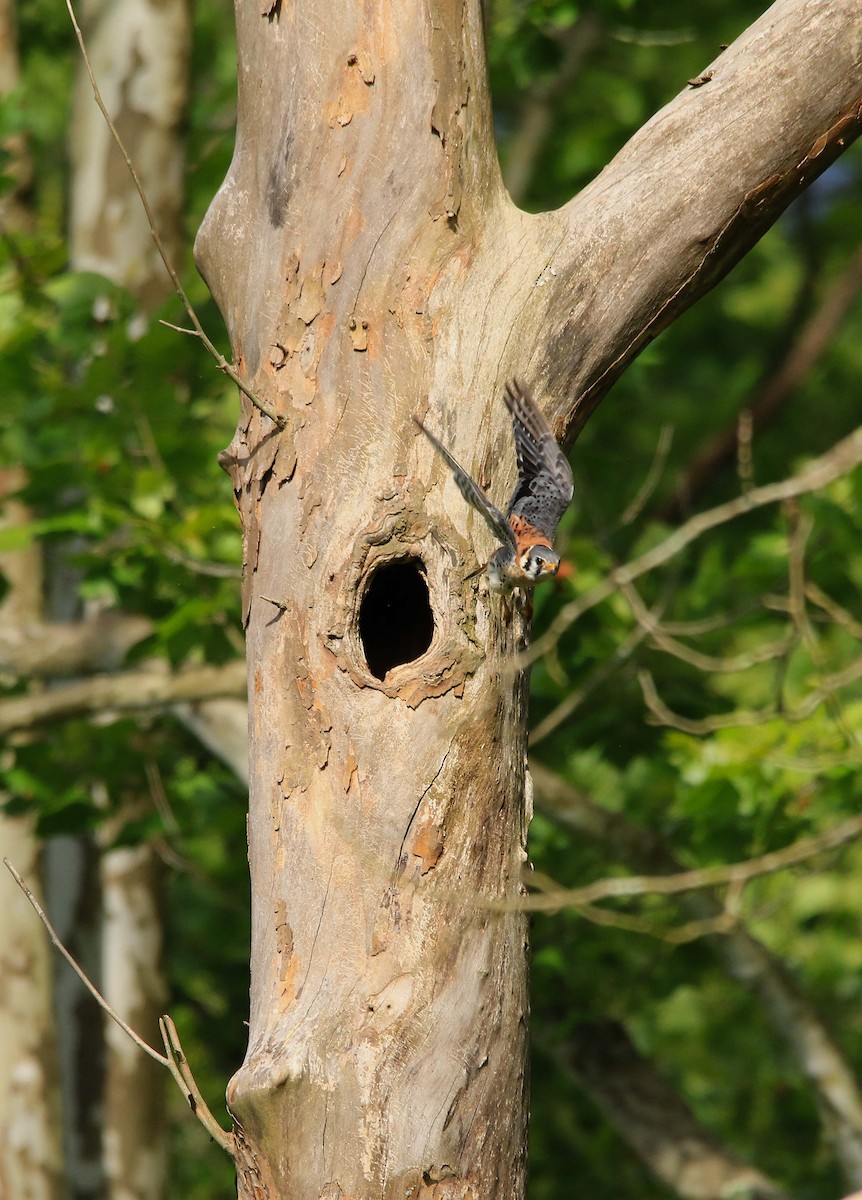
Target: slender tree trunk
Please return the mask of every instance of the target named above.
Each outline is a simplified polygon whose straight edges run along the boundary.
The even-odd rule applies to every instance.
[[[62,1194],[57,1052],[52,1003],[51,948],[23,895],[11,894],[12,882],[8,876],[3,882],[3,918],[0,922],[0,1196],[32,1200],[57,1200]],[[0,567],[8,589],[0,610],[0,623],[13,629],[38,616],[41,604],[41,553],[36,545],[0,554]],[[0,811],[0,857],[8,857],[39,893],[41,859],[33,815],[10,816]],[[21,524],[29,518],[23,506],[8,497],[24,485],[25,477],[21,469],[11,468],[0,472],[0,525]]]
[[[51,995],[50,946],[23,895],[9,896],[12,880],[4,880],[4,917],[0,924],[0,1121],[0,1195],[21,1200],[58,1200],[63,1195],[56,1051]],[[32,818],[0,815],[0,854],[10,860],[39,892],[40,856]]]
[[[187,98],[190,21],[188,0],[86,0],[81,11],[91,61],[104,101],[126,145],[130,149],[164,243],[173,260],[178,262],[182,239],[185,153],[181,127]],[[158,305],[172,289],[153,241],[142,205],[113,137],[95,103],[89,79],[82,62],[78,72],[74,113],[70,128],[70,148],[72,161],[70,243],[75,269],[97,272],[131,291],[146,309]]]
[[[858,133],[862,89],[850,31],[858,18],[851,0],[823,9],[784,0],[635,138],[592,186],[558,213],[530,217],[514,208],[502,187],[493,143],[478,0],[432,0],[372,6],[268,0],[262,6],[238,5],[239,105],[235,160],[197,238],[198,261],[227,320],[238,370],[286,420],[283,431],[247,405],[226,458],[243,522],[250,703],[250,857],[253,893],[251,1014],[248,1052],[227,1093],[248,1158],[240,1170],[240,1196],[324,1200],[510,1200],[523,1195],[525,1134],[526,930],[517,906],[529,804],[525,800],[525,683],[515,661],[525,628],[469,575],[492,549],[488,531],[468,508],[410,418],[421,415],[503,504],[514,478],[511,436],[499,393],[512,373],[534,387],[559,426],[576,429],[643,344],[730,268],[797,192]],[[806,62],[786,53],[803,40]]]
[[[188,89],[190,15],[187,0],[89,0],[82,12],[89,54],[105,103],[134,160],[164,244],[176,262],[182,241],[184,146],[182,126]],[[145,313],[163,301],[171,289],[133,182],[94,99],[83,62],[79,68],[74,118],[70,132],[72,165],[70,244],[73,267],[98,272],[132,292]],[[165,1009],[167,993],[162,956],[161,863],[151,845],[113,849],[109,839],[123,823],[122,809],[103,831],[100,869],[103,988],[109,1002],[150,1044],[159,1044],[158,1018]],[[168,1136],[164,1071],[151,1059],[143,1058],[120,1030],[97,1013],[106,1041],[104,1095],[98,1098],[103,1118],[102,1149],[106,1196],[122,1200],[160,1200],[167,1191]]]
[[[163,967],[162,864],[149,844],[113,849],[103,854],[101,865],[102,898],[102,949],[104,993],[132,1027],[152,1045],[159,1045],[158,1017],[167,1007],[167,989]],[[166,1118],[165,1073],[150,1058],[145,1060],[126,1034],[112,1021],[105,1024],[106,1058],[103,1147],[109,1196],[121,1200],[157,1200],[167,1194],[168,1162],[168,1127]]]
[[[57,1047],[53,1015],[50,947],[23,896],[5,891],[0,932],[0,1196],[14,1196],[26,1200],[56,1200],[63,1195],[59,1112]],[[0,566],[5,592],[0,608],[0,628],[11,643],[27,624],[40,620],[42,608],[42,561],[39,547],[32,544],[0,554]],[[23,194],[31,174],[26,145],[19,134],[5,137],[6,173],[13,178],[13,187],[0,196],[0,227],[8,237],[32,225],[32,216]],[[0,809],[0,857],[7,857],[41,892],[41,856],[33,814],[11,816]],[[14,0],[0,0],[0,99],[19,86],[19,63]],[[17,466],[0,469],[0,527],[27,524],[31,514],[14,496],[26,483],[26,474]]]

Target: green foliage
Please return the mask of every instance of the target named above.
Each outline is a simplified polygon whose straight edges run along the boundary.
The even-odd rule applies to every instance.
[[[236,420],[235,391],[210,364],[196,342],[160,325],[159,318],[185,323],[176,299],[142,321],[130,296],[100,277],[70,271],[65,241],[67,174],[64,150],[76,62],[66,9],[48,0],[28,0],[20,12],[21,83],[16,93],[0,102],[0,144],[11,134],[25,137],[33,177],[23,198],[29,219],[3,232],[0,248],[0,460],[25,467],[29,524],[0,530],[0,552],[39,540],[58,584],[46,599],[54,618],[71,619],[107,605],[150,618],[154,632],[130,657],[163,657],[174,665],[232,660],[242,649],[238,594],[241,555],[240,534],[228,480],[216,464],[216,453],[229,442]],[[248,981],[249,902],[245,844],[246,795],[243,786],[172,718],[101,721],[71,721],[8,744],[0,760],[0,791],[10,812],[34,811],[42,836],[90,833],[118,845],[150,840],[171,864],[167,893],[166,962],[171,988],[170,1007],[211,1109],[225,1119],[223,1087],[245,1052]],[[189,117],[187,230],[190,241],[230,160],[235,86],[231,8],[210,4],[198,11],[193,68],[199,79]],[[176,1148],[172,1170],[172,1195],[203,1200],[233,1192],[232,1164],[190,1119],[179,1093],[170,1098]],[[208,331],[226,347],[219,316],[201,281],[189,271],[186,285]],[[0,161],[0,187],[10,194],[15,163],[9,154]],[[22,685],[4,680],[7,692]]]
[[[626,653],[638,623],[620,592],[581,618],[533,672],[533,724],[537,732],[575,690],[588,688],[582,703],[535,744],[534,755],[599,804],[659,837],[687,868],[739,861],[788,845],[858,811],[862,686],[852,682],[802,720],[783,719],[860,655],[861,471],[787,510],[770,507],[718,529],[636,585],[643,601],[668,626],[685,646],[718,659],[744,655],[787,636],[787,652],[735,672],[704,671],[661,650],[648,635]],[[576,1193],[566,1163],[576,1162],[578,1196],[662,1196],[578,1092],[567,1047],[571,1026],[596,1015],[621,1020],[664,1075],[677,1083],[697,1114],[730,1148],[779,1180],[792,1195],[823,1198],[846,1192],[810,1092],[759,1003],[728,976],[707,942],[672,945],[661,938],[689,917],[674,901],[608,905],[617,914],[649,918],[655,938],[592,925],[571,915],[537,918],[534,927],[532,1200],[564,1200]],[[575,448],[576,501],[564,527],[575,575],[537,597],[537,636],[571,597],[586,594],[611,569],[663,540],[672,529],[662,516],[697,449],[730,428],[776,370],[858,246],[860,154],[853,149],[794,207],[720,286],[647,349],[595,414]],[[760,5],[579,4],[573,25],[570,6],[496,2],[489,49],[503,162],[530,104],[550,94],[554,122],[536,158],[526,202],[535,208],[555,207],[590,180],[635,129],[759,14]],[[862,1060],[856,932],[862,908],[854,849],[748,886],[742,910],[751,930],[776,952],[834,1031],[851,1064]],[[858,424],[860,303],[856,301],[823,355],[752,444],[754,485],[791,475],[807,457],[823,452]],[[592,841],[555,820],[550,808],[533,822],[530,846],[535,867],[567,887],[633,870],[617,845]],[[775,719],[696,734],[650,723],[637,674],[649,670],[663,704],[690,722],[743,711],[775,710]],[[807,598],[807,631],[787,611],[792,544],[811,525],[800,555],[806,581],[833,602],[831,612]],[[733,461],[712,473],[692,508],[700,511],[737,494],[741,485]],[[656,485],[637,520],[623,515],[647,478],[663,425],[674,435]],[[599,27],[596,43],[566,86],[554,91],[554,78],[589,20]]]
[[[596,803],[657,836],[687,868],[739,861],[817,833],[858,810],[862,683],[844,685],[801,720],[785,719],[861,653],[862,471],[791,507],[768,507],[717,529],[636,585],[642,601],[685,647],[716,659],[753,658],[742,670],[702,670],[641,636],[630,603],[619,592],[583,616],[533,672],[534,755]],[[152,320],[142,326],[129,297],[100,278],[68,271],[65,246],[66,134],[74,60],[62,5],[30,0],[21,9],[22,83],[0,107],[0,138],[24,133],[34,161],[33,226],[0,242],[0,455],[26,468],[30,525],[0,533],[0,550],[37,538],[66,574],[76,606],[109,603],[150,618],[155,630],[134,656],[161,656],[173,663],[224,661],[238,653],[239,533],[228,486],[214,459],[233,433],[236,398],[197,345]],[[584,1095],[572,1070],[569,1042],[578,1023],[596,1017],[619,1019],[719,1139],[800,1196],[820,1200],[843,1194],[839,1174],[805,1082],[757,1000],[729,978],[708,942],[666,940],[689,917],[675,900],[616,903],[611,912],[650,920],[655,937],[591,924],[570,911],[534,922],[532,1200],[666,1196]],[[537,595],[537,637],[566,603],[668,535],[677,481],[704,442],[730,428],[773,374],[857,248],[861,155],[851,150],[715,290],[645,351],[593,417],[574,451],[577,498],[563,529],[575,575]],[[13,811],[35,810],[44,835],[106,829],[106,818],[126,813],[116,839],[163,841],[174,863],[167,909],[172,1005],[185,1045],[213,1110],[243,1051],[247,983],[248,891],[241,789],[173,719],[66,723],[6,749],[0,768]],[[549,98],[553,120],[535,159],[525,203],[532,208],[556,207],[591,179],[633,132],[757,16],[761,4],[638,0],[496,0],[489,13],[489,55],[503,163],[536,96]],[[862,1060],[859,850],[853,848],[748,886],[741,902],[745,921],[797,977],[806,996],[829,1019],[850,1062]],[[753,484],[782,478],[856,426],[862,355],[857,301],[822,357],[753,444]],[[202,5],[196,15],[189,148],[187,228],[190,240],[230,160],[234,97],[234,58],[228,5]],[[632,871],[618,845],[591,840],[546,808],[533,821],[530,850],[536,867],[566,887]],[[208,1158],[177,1097],[174,1195],[203,1200],[230,1192],[230,1167],[214,1149]],[[679,724],[707,722],[703,734],[650,723],[637,673],[645,671]],[[739,493],[740,479],[733,462],[713,471],[693,505],[699,511]],[[665,425],[674,435],[655,487],[629,520]],[[788,611],[791,564],[804,570],[806,621]],[[190,271],[187,285],[209,331],[220,329],[216,310]],[[773,714],[758,724],[710,729],[712,718],[740,711]],[[580,704],[551,729],[547,719],[580,688]],[[769,661],[755,662],[757,649],[786,637],[788,646]],[[593,41],[575,69],[572,50],[587,27]],[[156,777],[167,799],[167,814],[148,800]],[[176,303],[156,315],[182,323]]]

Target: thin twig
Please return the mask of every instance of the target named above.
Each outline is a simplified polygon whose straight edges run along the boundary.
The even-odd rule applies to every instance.
[[[650,919],[616,912],[593,905],[577,905],[571,910],[584,919],[599,926],[616,928],[650,937],[676,946],[706,937],[726,934],[738,928],[739,918],[731,912],[724,910],[712,917],[695,919],[664,930]]]
[[[159,323],[176,332],[189,336],[196,337],[200,337],[198,330],[177,325],[164,319],[159,319]]]
[[[661,627],[667,635],[693,637],[725,629],[736,624],[746,617],[761,611],[760,604],[750,603],[733,611],[699,619],[683,620],[664,620]]]
[[[186,554],[169,545],[161,546],[161,551],[166,558],[191,572],[208,577],[240,580],[242,576],[242,567],[231,564],[202,560]]]
[[[674,433],[674,426],[665,423],[661,429],[651,464],[645,479],[635,496],[622,513],[618,523],[623,526],[633,523],[643,510],[659,483],[672,444]]]
[[[833,622],[844,628],[856,639],[862,639],[862,625],[845,609],[810,579],[806,584],[805,591],[807,598],[828,615]]]
[[[517,667],[521,669],[540,658],[562,635],[567,629],[585,613],[613,595],[621,586],[666,563],[702,535],[712,529],[759,508],[819,490],[850,472],[862,462],[862,426],[822,455],[811,461],[796,475],[784,480],[757,488],[693,517],[662,542],[636,559],[611,571],[605,579],[583,595],[565,605],[551,623],[547,631],[519,656]]]
[[[170,1071],[188,1100],[193,1112],[211,1135],[228,1153],[233,1154],[234,1146],[232,1135],[223,1129],[215,1119],[205,1102],[194,1079],[184,1054],[172,1019],[168,1016],[161,1017],[159,1023],[167,1054],[162,1055],[137,1034],[118,1014],[98,990],[65,946],[30,889],[9,859],[4,857],[3,862],[41,921],[51,940],[98,1004],[141,1050]]]
[[[851,258],[845,271],[832,282],[816,309],[800,327],[801,313],[791,314],[790,346],[783,360],[771,377],[759,386],[747,402],[754,432],[760,432],[811,373],[823,353],[833,341],[836,332],[862,287],[862,245]],[[676,496],[663,505],[659,515],[661,519],[672,522],[680,519],[683,511],[704,488],[718,468],[724,465],[740,447],[739,429],[737,425],[717,434],[699,449],[676,488]]]
[[[4,857],[3,862],[42,922],[52,942],[66,960],[100,1006],[132,1040],[145,1053],[165,1067],[170,1067],[168,1059],[159,1053],[137,1034],[116,1012],[96,988],[61,941],[52,924],[30,889],[8,858]]]
[[[848,746],[858,746],[858,739],[855,731],[847,719],[839,696],[829,688],[829,677],[823,674],[824,659],[807,608],[807,586],[805,566],[805,550],[814,525],[812,517],[801,515],[796,504],[787,506],[790,511],[789,559],[789,597],[791,618],[818,674],[817,681],[826,692],[825,702],[836,725],[844,737]]]
[[[797,841],[786,847],[740,863],[695,869],[671,875],[653,876],[633,876],[601,880],[579,888],[569,889],[560,888],[557,892],[524,897],[513,903],[507,902],[501,906],[507,909],[514,907],[520,910],[553,912],[568,907],[588,906],[604,900],[650,895],[673,895],[725,885],[740,885],[753,879],[798,865],[826,851],[837,848],[862,836],[862,815],[857,815],[838,824],[818,835]]]
[[[553,732],[574,713],[595,689],[613,675],[634,652],[648,634],[645,628],[638,626],[631,630],[607,660],[593,672],[583,685],[570,692],[529,732],[529,745],[532,749]]]
[[[214,1117],[203,1098],[189,1066],[174,1023],[170,1015],[164,1015],[158,1020],[168,1058],[168,1065],[181,1090],[185,1093],[192,1110],[216,1142],[233,1157],[237,1149],[233,1133],[226,1131]]]
[[[855,1162],[851,1149],[858,1143],[862,1102],[853,1069],[839,1049],[814,1005],[802,995],[782,960],[752,935],[741,921],[734,926],[707,932],[707,936],[729,975],[753,995],[776,1032],[784,1041],[802,1076],[810,1083],[831,1135],[838,1134],[838,1146],[849,1146],[845,1156]],[[613,859],[641,873],[675,875],[684,869],[665,841],[653,829],[631,822],[622,812],[613,812],[596,803],[564,779],[532,759],[530,767],[535,784],[535,798],[545,812],[569,824],[578,834],[598,842]],[[682,894],[677,901],[689,915],[688,930],[696,934],[695,921],[718,919],[730,910],[731,896],[725,895],[722,904],[716,894],[707,890]],[[673,936],[687,930],[685,924],[674,929]],[[792,807],[800,805],[802,792]],[[796,761],[787,764],[798,770]],[[766,910],[759,904],[758,914]]]
[[[704,654],[668,635],[664,627],[649,611],[633,584],[625,584],[619,589],[628,603],[639,626],[650,636],[656,647],[706,673],[737,673],[782,656],[788,652],[794,641],[793,636],[786,636],[773,642],[767,643],[736,655],[718,657]]]
[[[700,719],[687,718],[673,712],[660,698],[650,671],[643,670],[638,673],[638,679],[643,693],[644,701],[656,724],[665,725],[696,736],[706,735],[725,729],[754,727],[775,720],[781,720],[791,723],[799,723],[811,717],[824,702],[832,702],[835,691],[858,681],[862,676],[862,655],[841,671],[822,677],[821,686],[812,690],[796,708],[775,705],[761,710],[739,710]]]
[[[124,160],[144,209],[151,236],[171,282],[194,327],[194,333],[217,363],[219,369],[235,383],[256,408],[281,428],[285,428],[286,420],[248,386],[207,336],[187,295],[159,234],[148,199],[123,141],[108,111],[100,92],[73,5],[71,0],[65,0],[67,9],[83,59],[94,97],[112,136]]]

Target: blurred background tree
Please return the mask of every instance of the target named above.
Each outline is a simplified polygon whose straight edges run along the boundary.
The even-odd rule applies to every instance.
[[[14,48],[0,78],[0,141],[4,156],[0,218],[0,452],[17,508],[0,535],[7,606],[23,593],[15,567],[28,554],[29,598],[10,611],[0,643],[3,813],[42,855],[68,928],[86,923],[62,887],[64,839],[80,839],[103,865],[111,852],[135,853],[160,866],[146,892],[161,914],[169,1008],[213,1110],[244,1052],[249,929],[242,769],[235,710],[165,698],[140,713],[141,679],[169,681],[198,666],[225,667],[243,653],[238,604],[239,530],[215,455],[232,435],[237,400],[197,343],[158,323],[183,323],[179,305],[156,278],[148,245],[119,267],[132,235],[109,241],[120,200],[81,232],[81,160],[101,152],[86,93],[72,106],[79,63],[64,7],[51,0],[30,0],[15,13],[6,0],[0,46]],[[862,270],[860,153],[851,149],[807,192],[721,285],[644,351],[590,421],[573,451],[577,498],[564,527],[573,574],[537,598],[535,633],[548,650],[533,666],[534,866],[551,889],[633,872],[655,874],[751,859],[822,831],[859,810],[862,473],[846,474],[821,490],[729,520],[566,624],[566,606],[701,512],[794,473],[857,426]],[[862,1105],[855,1076],[862,1052],[859,848],[855,843],[745,887],[539,914],[534,923],[531,1198],[770,1195],[828,1199],[862,1187]],[[489,53],[501,158],[514,198],[530,210],[557,206],[597,174],[628,137],[764,9],[758,2],[495,0],[487,5]],[[195,8],[186,57],[176,23],[173,137],[184,168],[162,169],[166,229],[187,287],[211,337],[221,326],[186,249],[231,160],[235,85],[231,9],[215,2]],[[45,1141],[46,1195],[110,1196],[115,1173],[100,1124],[110,1066],[82,1131],[80,1097],[64,1087],[65,1167]],[[167,1184],[137,1195],[206,1198],[231,1194],[233,1170],[170,1092]],[[105,94],[144,174],[142,98],[168,85],[142,55],[126,89]],[[110,671],[132,696],[47,721],[41,708],[60,679],[101,679]],[[106,986],[115,957],[100,902],[91,966]],[[49,625],[68,627],[75,654],[51,658]],[[133,0],[116,0],[112,19],[126,32],[139,20]],[[90,1154],[77,1177],[68,1168],[75,1125]],[[103,180],[129,190],[115,155],[99,167]],[[94,5],[81,16],[93,37],[109,6]],[[101,1080],[97,1048],[83,1055],[83,1076]],[[2,826],[3,853],[12,853],[12,826]]]

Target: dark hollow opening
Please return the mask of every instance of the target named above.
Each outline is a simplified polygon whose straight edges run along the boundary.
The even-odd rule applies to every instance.
[[[427,584],[418,559],[405,559],[380,567],[373,575],[361,602],[359,617],[359,631],[369,669],[381,681],[392,668],[419,658],[430,646],[434,630],[434,623]]]

